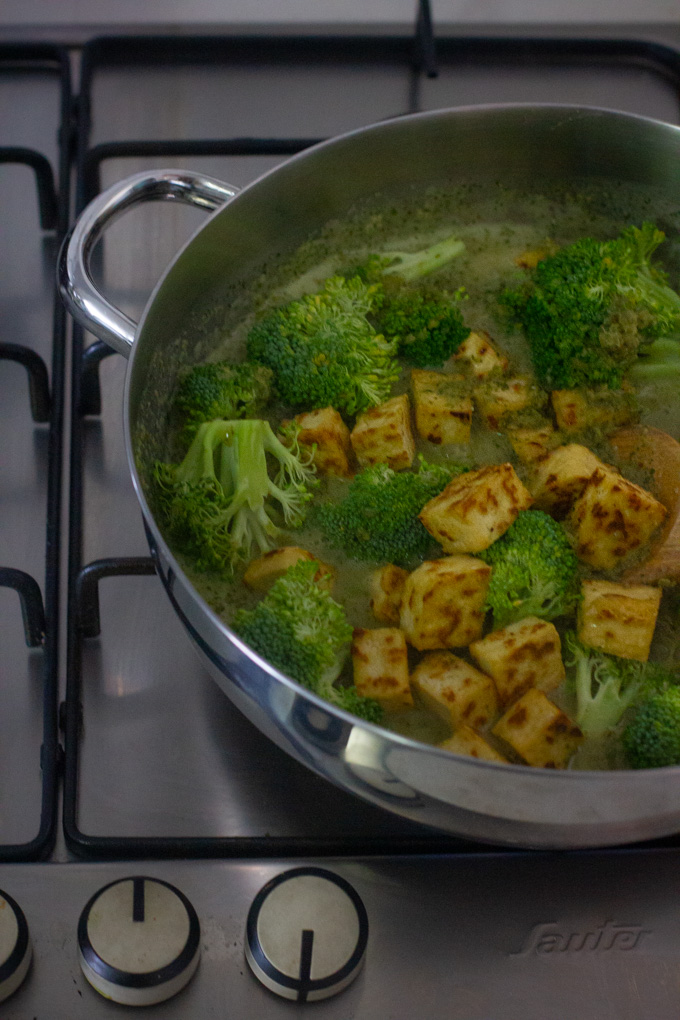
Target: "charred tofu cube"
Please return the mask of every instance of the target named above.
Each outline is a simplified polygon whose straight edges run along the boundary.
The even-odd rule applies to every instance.
[[[365,467],[380,463],[386,464],[394,470],[403,470],[411,466],[415,453],[415,443],[411,427],[409,398],[405,393],[366,411],[359,415],[351,435],[351,442],[357,460],[361,467]]]
[[[270,551],[251,561],[246,568],[243,578],[244,583],[252,589],[259,591],[266,591],[292,566],[301,560],[312,561],[317,559],[313,554],[300,547],[282,547]],[[315,576],[315,581],[322,586],[330,590],[334,580],[334,569],[328,565],[319,561],[319,569]]]
[[[529,687],[536,687],[546,692],[556,689],[565,679],[565,670],[561,655],[561,645],[558,632],[552,623],[533,617],[529,617],[493,632],[470,645],[470,653],[482,670],[494,679],[501,704],[507,705],[518,699]]]
[[[507,436],[519,460],[525,464],[532,464],[547,455],[554,447],[558,441],[558,435],[550,423],[534,427],[512,426],[506,428]]]
[[[531,766],[550,768],[564,768],[583,739],[583,734],[576,724],[538,689],[530,688],[521,698],[512,705],[493,727],[492,733],[509,745],[518,756]]]
[[[426,504],[419,516],[425,527],[447,553],[474,553],[486,549],[510,527],[520,511],[528,508],[532,502],[532,497],[521,481],[510,463],[485,467],[455,477],[440,494]]]
[[[413,699],[409,679],[407,647],[403,633],[397,628],[363,629],[355,627],[351,649],[355,687],[361,696],[376,699],[385,708],[393,710],[413,706]]]
[[[558,519],[565,516],[575,501],[582,493],[596,470],[605,466],[601,460],[586,447],[578,444],[570,444],[559,447],[534,463],[529,482],[529,488],[534,498],[534,507],[545,511]]]
[[[308,447],[314,446],[314,463],[319,473],[347,477],[351,475],[352,450],[349,430],[338,411],[331,407],[296,415],[295,420],[300,429],[298,439],[301,445]]]
[[[590,427],[597,427],[605,430],[619,427],[637,419],[638,413],[634,395],[624,390],[613,391],[608,390],[561,390],[552,392],[551,399],[558,427],[565,432],[578,432]]]
[[[604,467],[594,472],[581,495],[574,504],[570,516],[570,523],[576,535],[576,554],[586,563],[597,570],[612,570],[630,554],[646,544],[667,516],[667,509],[646,490],[624,478],[614,468]]]
[[[411,645],[420,650],[464,647],[481,636],[484,618],[484,607],[492,568],[480,560],[466,556],[451,556],[422,564],[406,578],[401,604],[400,625]]]
[[[488,381],[475,389],[474,398],[488,428],[494,431],[498,431],[503,416],[509,413],[521,411],[534,405],[537,401],[539,392],[533,380],[527,377],[513,377],[496,381]]]
[[[459,347],[454,357],[454,361],[460,363],[469,368],[470,372],[477,378],[483,378],[496,370],[505,371],[508,367],[508,360],[495,349],[491,341],[489,334],[484,331],[472,331]]]
[[[392,564],[388,564],[373,572],[370,578],[371,609],[375,617],[381,622],[398,625],[400,617],[401,602],[408,571]]]
[[[465,723],[457,728],[453,736],[437,745],[441,748],[457,754],[500,763],[508,763],[508,759],[502,755],[474,729]]]
[[[465,382],[461,377],[439,372],[415,369],[410,372],[414,399],[416,429],[420,437],[435,444],[469,443],[473,406],[472,398],[465,392]]]
[[[578,614],[578,638],[583,644],[616,656],[644,661],[648,658],[657,618],[661,597],[661,589],[645,585],[627,585],[606,581],[591,580],[582,582],[583,597]]]
[[[454,730],[461,724],[466,723],[475,728],[481,728],[489,724],[498,714],[497,695],[493,680],[451,652],[445,651],[433,651],[426,654],[411,675],[411,683],[420,700],[452,726]]]

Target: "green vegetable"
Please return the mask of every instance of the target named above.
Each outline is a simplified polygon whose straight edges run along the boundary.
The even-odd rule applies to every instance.
[[[265,597],[251,610],[241,610],[236,614],[233,626],[236,633],[254,650],[273,666],[331,703],[371,722],[380,722],[383,710],[375,700],[361,697],[354,687],[337,686],[335,682],[340,674],[352,634],[352,629],[341,606],[333,600],[328,591],[313,580],[320,565],[315,561],[299,561],[274,583]]]
[[[327,542],[353,559],[406,566],[424,558],[432,548],[433,540],[417,516],[424,505],[442,491],[454,475],[463,472],[464,468],[428,464],[421,457],[418,471],[397,472],[383,464],[372,466],[357,474],[350,484],[346,496],[340,502],[321,505],[315,512],[314,519],[319,525]]]
[[[501,538],[477,556],[493,567],[487,597],[487,604],[493,613],[494,628],[499,628],[528,616],[535,616],[548,620],[571,613],[575,610],[580,594],[580,578],[578,560],[561,525],[541,510],[527,510],[519,513],[515,521]]]
[[[661,665],[613,656],[581,644],[572,632],[565,635],[566,654],[565,665],[569,668],[568,685],[576,697],[576,721],[587,737],[599,737],[616,728],[626,711],[640,699],[661,690],[675,679],[673,673]]]
[[[603,386],[618,390],[626,373],[635,364],[637,372],[645,372],[646,358],[650,357],[655,374],[679,371],[680,359],[675,341],[670,350],[655,345],[654,341],[676,333],[680,328],[680,296],[668,286],[665,274],[651,263],[651,256],[666,236],[651,223],[644,223],[639,227],[628,227],[615,239],[602,242],[591,238],[582,239],[561,249],[539,262],[525,283],[501,295],[501,302],[525,332],[539,382],[548,389]]]
[[[200,424],[218,419],[227,420],[252,417],[266,405],[270,397],[272,372],[265,367],[248,363],[232,364],[226,361],[219,361],[195,366],[182,373],[173,403],[184,420],[184,433],[191,440]]]
[[[199,425],[188,452],[180,465],[157,462],[154,468],[153,496],[156,512],[171,544],[194,559],[198,569],[232,570],[238,561],[249,558],[253,549],[263,553],[280,543],[283,533],[274,513],[287,528],[302,524],[311,495],[307,488],[316,480],[310,455],[302,455],[292,431],[288,435],[289,446],[285,446],[274,434],[269,424],[262,420],[217,421]],[[275,466],[274,477],[269,477],[268,456]]]
[[[315,409],[332,406],[337,410],[351,415],[386,401],[400,370],[395,358],[397,344],[378,334],[367,318],[375,295],[375,287],[357,278],[349,280],[337,276],[326,280],[322,291],[295,300],[271,313],[251,329],[247,341],[248,358],[272,370],[276,389],[283,401],[295,409]]]
[[[680,688],[673,686],[651,696],[639,706],[633,719],[624,731],[622,741],[628,764],[633,768],[655,768],[680,764]]]

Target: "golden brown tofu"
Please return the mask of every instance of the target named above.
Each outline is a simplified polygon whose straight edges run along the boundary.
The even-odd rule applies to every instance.
[[[554,241],[547,241],[537,249],[528,250],[519,255],[515,260],[516,265],[522,268],[529,269],[534,269],[540,261],[556,253],[559,247]]]
[[[550,768],[564,768],[575,751],[584,738],[581,730],[569,717],[547,698],[545,694],[536,688],[530,688],[521,698],[512,705],[493,727],[492,733],[505,742],[530,766]]]
[[[493,680],[451,652],[445,651],[432,651],[425,655],[411,675],[411,683],[421,702],[440,716],[455,729],[465,722],[475,728],[481,728],[489,724],[498,714],[498,700]]]
[[[474,729],[466,724],[458,726],[453,736],[437,745],[441,748],[460,755],[472,757],[482,760],[504,763],[508,763],[508,759],[502,755]]]
[[[585,580],[582,586],[583,597],[578,614],[578,638],[583,644],[620,657],[647,661],[654,632],[662,593],[660,589],[645,585],[627,585],[607,581]]]
[[[352,473],[351,465],[352,457],[352,450],[349,430],[338,411],[331,407],[298,414],[294,419],[300,428],[297,440],[304,446],[309,447],[314,446],[314,463],[318,473],[349,477]]]
[[[532,502],[532,497],[521,481],[510,463],[484,467],[455,477],[440,494],[428,502],[418,516],[425,527],[447,553],[474,553],[486,549],[510,527],[520,511],[528,508]]]
[[[534,498],[534,508],[544,510],[559,519],[565,516],[575,501],[582,493],[591,477],[597,469],[605,466],[601,460],[586,447],[578,444],[569,444],[557,448],[533,464],[529,484],[529,488]]]
[[[292,566],[301,560],[309,561],[318,560],[315,556],[301,547],[282,547],[270,551],[251,561],[246,568],[243,578],[244,583],[249,587],[258,591],[266,591]],[[332,567],[319,561],[319,569],[315,576],[315,581],[329,591],[332,587],[335,573]]]
[[[609,390],[558,390],[552,392],[551,399],[558,427],[565,432],[578,432],[590,427],[597,427],[606,430],[613,429],[636,420],[638,414],[634,395],[624,390],[615,391]]]
[[[358,416],[355,426],[350,436],[353,449],[359,465],[365,467],[380,463],[386,464],[394,470],[403,470],[411,466],[415,453],[415,443],[411,427],[409,398],[405,393],[364,412]]]
[[[586,563],[597,570],[612,570],[630,555],[648,542],[667,516],[667,509],[647,491],[624,478],[614,468],[604,467],[594,472],[581,495],[574,504],[570,516],[570,523],[576,535],[576,554]]]
[[[414,369],[411,373],[411,378],[414,400],[416,429],[420,437],[437,445],[469,443],[473,406],[472,398],[462,389],[460,377],[434,371]]]
[[[565,679],[565,670],[562,659],[560,638],[555,626],[551,623],[531,616],[493,632],[470,645],[470,653],[482,670],[494,679],[501,704],[507,705],[518,699],[529,687],[536,687],[546,692],[556,689]]]
[[[483,378],[496,370],[505,371],[508,367],[508,359],[495,349],[487,332],[483,331],[472,331],[459,347],[453,358],[454,361],[465,365],[476,378]]]
[[[381,622],[398,625],[400,617],[401,602],[408,571],[392,564],[387,564],[372,573],[370,579],[370,591],[371,595],[370,604],[374,616]]]
[[[507,427],[506,434],[519,460],[526,464],[533,464],[551,451],[559,440],[558,435],[550,423],[543,426],[535,427]]]
[[[401,603],[400,625],[409,643],[418,650],[464,647],[481,636],[484,619],[484,606],[492,568],[480,560],[466,556],[452,556],[441,559],[424,562],[407,577]]]
[[[355,686],[359,695],[379,701],[384,708],[394,710],[413,706],[413,698],[409,680],[407,647],[403,633],[397,628],[362,629],[354,628],[351,650]]]
[[[521,411],[535,404],[537,397],[537,388],[533,380],[528,377],[514,377],[491,382],[487,382],[476,388],[474,394],[475,401],[488,428],[496,432],[500,427],[503,416],[509,413]]]

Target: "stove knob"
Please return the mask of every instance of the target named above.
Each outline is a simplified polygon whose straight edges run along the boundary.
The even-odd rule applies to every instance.
[[[106,998],[125,1005],[149,1005],[165,1001],[181,990],[194,974],[199,962],[200,925],[195,910],[183,893],[169,883],[148,877],[136,876],[116,881],[102,888],[89,900],[80,917],[78,928],[79,957],[83,973],[92,986]]]
[[[338,875],[321,868],[308,867],[289,870],[279,875],[262,888],[254,900],[248,915],[246,934],[246,958],[255,975],[268,989],[285,998],[303,1002],[323,999],[342,991],[357,975],[363,962],[368,936],[368,918],[362,901],[353,887]]]
[[[22,983],[28,971],[32,955],[32,949],[25,915],[17,903],[7,894],[0,891],[0,1001],[7,999]]]

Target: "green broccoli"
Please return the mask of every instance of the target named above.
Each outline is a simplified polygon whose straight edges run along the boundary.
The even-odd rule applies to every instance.
[[[564,664],[569,668],[568,687],[575,695],[576,703],[575,720],[587,737],[599,737],[616,728],[626,711],[641,698],[664,689],[673,679],[673,673],[660,664],[622,658],[582,645],[571,631],[564,638],[567,653]]]
[[[680,765],[680,687],[670,686],[665,689],[652,695],[640,704],[633,718],[624,731],[622,741],[627,761],[631,768],[656,768],[676,765]]]
[[[299,561],[274,583],[264,598],[251,610],[242,609],[236,613],[233,624],[235,632],[254,650],[273,666],[338,707],[372,722],[380,722],[383,710],[375,700],[361,697],[354,686],[344,687],[335,684],[343,665],[352,631],[341,606],[333,600],[327,589],[318,585],[314,579],[319,567],[317,561]]]
[[[372,466],[357,474],[350,484],[345,498],[340,502],[323,504],[316,509],[314,517],[330,546],[342,550],[349,558],[370,562],[389,563],[404,567],[424,558],[433,547],[433,539],[417,517],[423,506],[442,491],[454,475],[463,472],[464,468],[428,464],[421,457],[418,470],[397,472],[383,464]]]
[[[283,539],[281,528],[272,515],[278,510],[283,525],[294,528],[303,521],[311,495],[307,488],[316,481],[310,454],[302,454],[292,431],[287,435],[287,447],[275,436],[269,424],[262,420],[217,421],[199,425],[187,454],[179,465],[156,462],[153,476],[153,497],[156,511],[169,539],[177,549],[192,558],[199,569],[232,570],[238,561],[249,558],[253,547],[261,553],[270,549]],[[276,474],[270,478],[267,456],[276,464]]]
[[[395,359],[397,344],[378,334],[367,318],[374,298],[375,287],[356,278],[349,280],[337,276],[326,280],[321,291],[293,301],[269,314],[250,330],[247,340],[247,354],[249,359],[272,370],[276,389],[284,402],[295,409],[314,409],[332,406],[337,410],[352,415],[386,400],[399,374],[399,366]]]
[[[252,417],[266,405],[270,397],[272,372],[263,366],[248,363],[232,364],[226,361],[195,365],[184,372],[180,377],[173,404],[184,421],[184,432],[188,439],[192,438],[200,424],[218,419],[229,420]]]
[[[644,373],[645,357],[652,357],[657,375],[662,371],[659,360],[664,349],[654,344],[680,329],[680,296],[668,286],[665,274],[651,263],[651,256],[666,236],[651,223],[644,223],[639,227],[628,227],[617,238],[606,241],[585,238],[563,248],[539,262],[525,283],[501,294],[501,302],[526,334],[539,382],[548,389],[602,386],[618,390],[626,373],[634,366]],[[667,371],[677,371],[680,366],[680,356],[669,357],[666,350],[663,360]]]
[[[465,325],[459,307],[460,300],[467,296],[463,287],[451,294],[439,287],[420,282],[422,278],[444,267],[465,250],[465,244],[456,237],[450,237],[425,249],[411,253],[390,252],[374,255],[345,275],[363,280],[374,287],[372,306],[369,318],[379,332],[397,341],[400,355],[410,364],[416,367],[440,367],[458,348],[471,332]]]
[[[535,616],[548,620],[572,613],[575,609],[580,595],[580,578],[578,560],[561,525],[546,513],[539,510],[527,510],[519,513],[516,519],[503,536],[477,556],[493,567],[487,597],[487,606],[492,610],[494,627],[499,628],[528,616]]]

